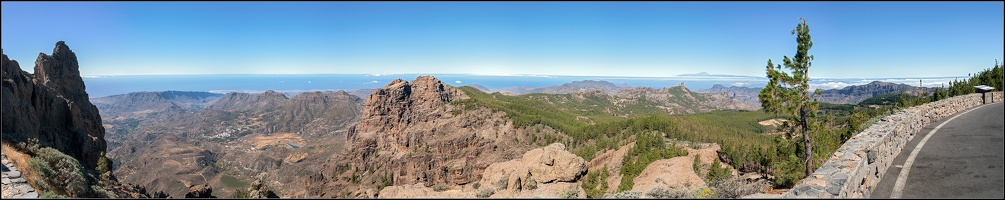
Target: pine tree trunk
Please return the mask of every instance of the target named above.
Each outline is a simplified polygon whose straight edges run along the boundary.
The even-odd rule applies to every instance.
[[[800,120],[802,124],[802,129],[804,141],[805,150],[806,158],[805,164],[806,168],[806,176],[810,176],[812,174],[813,170],[812,164],[813,158],[812,146],[808,129],[808,123],[806,117],[806,113],[804,108],[800,108]]]

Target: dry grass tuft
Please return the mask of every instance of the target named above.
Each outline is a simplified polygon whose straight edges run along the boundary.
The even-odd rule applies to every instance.
[[[32,180],[38,180],[38,175],[34,174],[34,170],[31,170],[28,164],[28,160],[32,158],[32,157],[24,152],[20,151],[7,141],[0,141],[0,149],[8,158],[18,170],[21,174],[24,179],[34,188],[38,188],[40,186],[35,185],[35,181]]]

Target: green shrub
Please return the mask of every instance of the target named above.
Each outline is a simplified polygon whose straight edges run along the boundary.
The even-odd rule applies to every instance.
[[[577,198],[578,196],[578,190],[572,188],[568,190],[567,190],[560,195],[561,198],[571,199],[572,198]]]
[[[495,184],[496,187],[501,189],[502,190],[506,189],[508,185],[508,180],[506,178],[502,178],[498,180],[497,181]]]
[[[28,160],[29,169],[34,171],[32,173],[37,175],[41,178],[45,180],[52,180],[55,176],[55,172],[51,168],[46,161],[39,157],[34,157]]]
[[[242,189],[234,189],[234,191],[230,196],[230,198],[250,198],[250,194],[246,191]]]
[[[523,188],[527,190],[532,190],[537,189],[537,183],[536,181],[531,179],[532,178],[528,178],[527,182],[526,180],[525,183],[525,184]]]
[[[57,194],[52,191],[44,191],[39,194],[39,198],[48,199],[65,199],[70,198],[64,195],[58,194]]]
[[[91,189],[94,193],[96,198],[120,198],[115,193],[108,191],[101,187],[97,185],[93,185],[92,184]]]
[[[97,165],[96,169],[100,175],[111,170],[110,165],[111,167],[111,163],[110,160],[106,157],[104,152],[101,152]]]
[[[491,196],[491,195],[495,193],[495,190],[494,190],[490,188],[485,188],[481,190],[479,190],[476,194],[476,196],[479,198],[487,198]]]
[[[621,169],[622,178],[619,187],[619,191],[625,191],[630,189],[634,184],[634,178],[638,176],[648,165],[657,160],[662,159],[667,159],[679,156],[686,156],[688,152],[673,145],[667,144],[661,132],[649,131],[636,133],[636,144],[624,157],[622,161],[624,165]]]
[[[788,159],[780,162],[776,162],[774,167],[776,179],[774,183],[776,187],[785,188],[791,188],[793,185],[804,177],[805,172],[805,165],[803,165],[803,161],[794,154],[789,154]]]
[[[36,157],[40,159],[46,163],[51,171],[47,172],[42,172],[43,177],[58,191],[66,192],[70,197],[82,197],[90,192],[86,179],[83,173],[83,169],[77,160],[52,148],[46,147],[38,150]]]
[[[624,191],[622,192],[621,192],[609,195],[605,195],[604,198],[627,199],[635,199],[640,198],[641,194],[641,192],[637,191]]]
[[[55,194],[74,197],[79,197],[92,196],[92,191],[84,174],[83,169],[77,160],[54,149],[46,147],[36,150],[36,156],[29,159],[28,164],[32,173],[38,175],[46,185],[46,191],[51,191]]]
[[[16,145],[18,149],[22,150],[26,152],[36,152],[41,148],[40,145],[39,140],[36,138],[30,138],[25,142],[20,142]]]
[[[714,182],[731,178],[732,174],[730,169],[723,167],[718,159],[715,159],[710,167],[708,174],[706,174],[706,181],[713,182]]]
[[[706,187],[701,187],[703,188],[699,188],[694,191],[694,197],[697,198],[718,198],[719,196],[712,190]]]
[[[646,193],[649,197],[663,199],[686,199],[695,198],[693,194],[689,190],[685,189],[680,189],[668,188],[658,187],[653,189]]]
[[[609,175],[607,166],[605,165],[603,169],[599,173],[594,171],[588,172],[586,178],[581,185],[585,192],[586,192],[587,198],[598,198],[603,196],[608,187],[607,178]]]
[[[438,183],[432,187],[434,191],[439,192],[445,191],[449,189],[449,186],[443,183]]]
[[[695,154],[692,166],[693,170],[695,173],[695,174],[699,176],[699,177],[702,176],[701,172],[700,168],[701,170],[700,156],[696,155]]]
[[[726,179],[722,180],[719,180],[710,184],[712,190],[717,194],[719,198],[739,198],[743,196],[760,192],[764,190],[766,185],[761,181],[753,183],[745,183],[745,181],[738,179]]]

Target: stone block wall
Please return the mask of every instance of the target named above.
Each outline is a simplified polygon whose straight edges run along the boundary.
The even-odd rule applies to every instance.
[[[887,170],[906,144],[920,131],[931,123],[938,121],[962,111],[982,105],[981,93],[953,97],[939,101],[904,109],[886,117],[849,139],[823,164],[811,175],[801,181],[783,196],[791,198],[868,198]],[[1003,102],[1002,92],[990,92],[986,94],[987,104]]]

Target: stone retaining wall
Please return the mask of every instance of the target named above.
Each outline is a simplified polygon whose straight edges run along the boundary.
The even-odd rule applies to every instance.
[[[844,144],[821,166],[814,173],[797,184],[783,197],[808,198],[869,198],[873,190],[883,177],[887,169],[902,150],[904,145],[926,126],[962,111],[982,105],[981,93],[953,97],[943,100],[905,109],[884,118],[851,138]],[[986,97],[988,103],[1003,101],[1002,92],[988,92]]]

